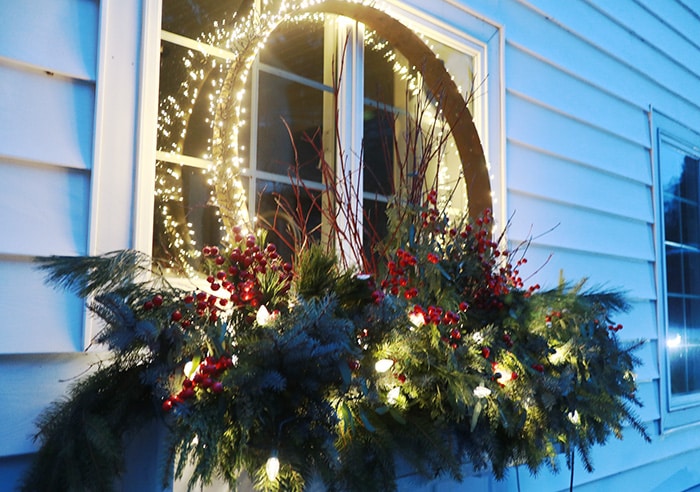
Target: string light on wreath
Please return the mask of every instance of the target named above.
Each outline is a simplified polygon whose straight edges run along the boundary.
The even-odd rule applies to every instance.
[[[177,167],[184,165],[182,155],[195,107],[206,104],[205,124],[212,129],[206,151],[198,158],[210,164],[201,170],[210,188],[210,196],[207,205],[214,208],[223,244],[228,244],[231,226],[238,225],[251,230],[257,221],[249,215],[247,191],[241,179],[247,164],[242,156],[247,144],[238,140],[250,114],[246,98],[247,83],[252,65],[275,28],[281,23],[323,22],[326,17],[323,13],[303,11],[322,4],[322,0],[289,1],[265,1],[259,10],[250,12],[247,16],[221,20],[213,23],[210,31],[201,33],[197,40],[202,50],[188,48],[180,63],[187,73],[177,91],[162,98],[159,110],[158,129],[163,139],[158,150],[166,155],[158,164],[159,170],[155,193],[159,220],[173,261],[191,275],[196,273],[191,263],[201,258],[197,244],[197,230],[171,203],[181,207],[184,202],[182,176]],[[389,63],[397,77],[406,80],[408,93],[416,97],[421,91],[422,83],[417,68],[402,62],[393,49],[373,31],[368,29],[365,33],[365,48],[378,53]],[[385,7],[366,0],[348,0],[348,2],[386,11]],[[433,101],[435,117],[439,115],[438,102]],[[420,38],[433,49],[428,39],[420,33]]]

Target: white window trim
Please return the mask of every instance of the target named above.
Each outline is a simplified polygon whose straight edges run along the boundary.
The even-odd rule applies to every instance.
[[[155,148],[155,140],[148,137],[148,128],[154,129],[147,116],[149,109],[145,102],[149,99],[153,83],[156,87],[155,100],[157,106],[157,72],[147,76],[143,73],[150,61],[143,51],[146,46],[158,48],[158,44],[141,37],[153,32],[150,27],[155,21],[152,16],[159,14],[160,0],[102,0],[99,9],[99,43],[97,63],[94,138],[91,175],[89,234],[86,254],[96,255],[127,248],[143,248],[143,238],[150,233],[143,230],[144,214],[148,213],[148,206],[143,207],[138,181],[146,180],[149,167],[142,164],[153,156],[143,155],[149,147]],[[102,325],[87,311],[83,325],[82,340],[84,348],[88,348]]]
[[[658,339],[658,354],[661,367],[660,387],[661,407],[661,428],[663,432],[673,431],[692,425],[700,425],[700,392],[691,395],[673,396],[671,392],[670,377],[670,365],[667,346],[668,332],[668,324],[665,249],[663,191],[660,180],[660,169],[663,164],[660,159],[661,141],[668,141],[700,159],[700,134],[681,123],[657,111],[653,111],[651,116],[653,169],[655,190],[654,197],[656,205],[655,215],[657,223],[655,242],[657,250],[656,274],[658,290],[657,313]]]

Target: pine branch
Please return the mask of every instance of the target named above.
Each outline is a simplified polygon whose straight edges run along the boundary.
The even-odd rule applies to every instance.
[[[150,272],[150,259],[145,254],[131,250],[122,250],[99,256],[76,257],[58,256],[40,257],[35,260],[39,263],[39,268],[47,273],[47,281],[60,288],[68,290],[83,298],[88,298],[95,295],[126,290],[133,290],[143,273]]]

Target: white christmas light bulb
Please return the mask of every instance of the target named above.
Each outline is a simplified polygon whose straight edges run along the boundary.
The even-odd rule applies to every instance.
[[[394,362],[392,359],[381,359],[375,363],[375,370],[380,373],[383,373],[387,371],[393,366]]]
[[[265,466],[266,475],[270,481],[275,481],[279,472],[280,464],[277,450],[273,450],[270,457],[268,459]]]
[[[484,384],[481,384],[473,390],[473,394],[478,398],[483,398],[487,397],[491,394],[491,390],[483,385]]]
[[[409,319],[414,326],[419,328],[425,324],[425,319],[423,314],[419,313],[412,313],[410,314],[409,315]]]
[[[387,402],[391,405],[395,404],[400,394],[400,387],[396,387],[392,388],[387,394]]]
[[[271,315],[265,305],[261,305],[257,312],[256,316],[256,320],[258,324],[262,326],[266,326],[270,321]]]

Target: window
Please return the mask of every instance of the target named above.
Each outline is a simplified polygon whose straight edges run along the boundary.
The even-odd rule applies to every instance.
[[[682,416],[690,414],[689,409],[700,404],[700,145],[700,135],[660,115],[655,115],[658,125],[658,144],[659,190],[662,207],[662,230],[663,274],[665,298],[665,334],[668,408],[670,412],[668,420],[669,425],[677,425],[684,422]]]
[[[211,127],[227,127],[221,116],[220,100],[239,55],[231,34],[256,16],[243,19],[256,3],[250,0],[206,1],[164,0],[162,17],[159,121],[153,254],[174,268],[196,269],[201,245],[222,243],[229,229],[221,199],[241,204],[261,224],[289,234],[279,240],[293,243],[293,221],[278,209],[281,202],[291,210],[302,210],[310,228],[322,237],[330,235],[322,210],[335,205],[324,194],[335,183],[335,196],[362,208],[345,217],[348,226],[381,231],[383,212],[390,195],[406,175],[432,173],[441,189],[458,191],[452,195],[452,206],[460,211],[466,209],[466,192],[459,153],[459,142],[452,137],[440,141],[441,168],[437,173],[432,162],[419,169],[408,169],[410,145],[397,145],[414,124],[434,135],[451,132],[440,116],[439,94],[424,89],[421,72],[377,32],[360,22],[328,12],[303,12],[279,24],[268,36],[247,73],[236,74],[245,81],[245,89],[228,95],[238,99],[235,118],[246,123],[223,129],[217,138]],[[463,102],[474,88],[472,82],[482,78],[484,45],[444,29],[434,28],[426,41],[461,87]],[[220,158],[217,149],[238,166],[236,186],[218,184],[209,169]],[[470,113],[484,114],[485,97],[470,100]],[[245,30],[237,42],[249,42],[254,33]],[[221,135],[232,140],[221,144]],[[361,227],[365,219],[372,227]]]

